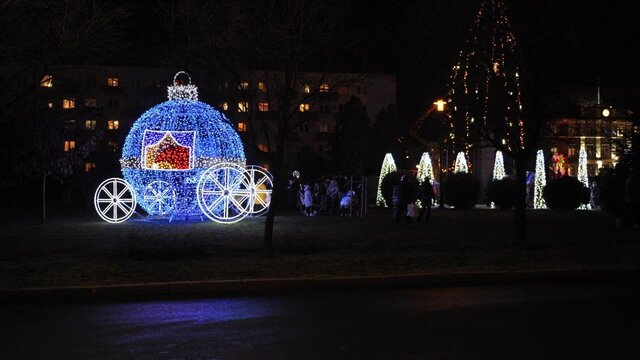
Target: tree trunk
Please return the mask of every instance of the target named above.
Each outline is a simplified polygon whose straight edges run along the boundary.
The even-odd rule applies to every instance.
[[[46,220],[46,183],[47,175],[46,170],[44,173],[43,171],[42,182],[42,207],[41,220],[41,224],[45,224]]]
[[[273,185],[271,201],[267,214],[265,225],[264,238],[264,245],[265,255],[269,258],[273,256],[273,232],[276,210],[280,203],[280,185],[281,181],[280,176],[282,173],[282,166],[284,155],[284,145],[282,140],[279,140],[276,149],[275,159],[272,173],[274,178],[273,181]]]
[[[525,249],[528,245],[526,234],[526,219],[527,197],[527,189],[526,180],[527,162],[525,154],[519,154],[516,158],[516,188],[515,217],[515,239],[517,244]]]

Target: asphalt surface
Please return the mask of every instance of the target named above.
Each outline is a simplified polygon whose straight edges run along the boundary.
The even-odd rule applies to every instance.
[[[535,283],[517,285],[406,290],[321,292],[229,298],[147,299],[121,301],[0,303],[0,359],[427,359],[490,359],[503,358],[534,359],[640,358],[640,284],[627,280],[620,282]]]

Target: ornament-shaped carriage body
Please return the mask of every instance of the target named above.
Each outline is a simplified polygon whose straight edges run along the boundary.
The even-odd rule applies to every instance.
[[[123,177],[107,179],[99,185],[94,197],[95,207],[100,217],[107,222],[118,223],[126,220],[135,212],[137,204],[150,216],[167,218],[172,220],[204,215],[214,221],[224,223],[236,222],[249,215],[261,215],[267,211],[270,203],[273,180],[267,169],[256,166],[247,166],[242,141],[225,115],[207,104],[198,101],[197,87],[192,84],[188,74],[182,71],[175,74],[173,86],[168,86],[168,100],[149,109],[135,121],[125,141],[120,161]],[[179,82],[179,75],[188,79],[183,83]]]

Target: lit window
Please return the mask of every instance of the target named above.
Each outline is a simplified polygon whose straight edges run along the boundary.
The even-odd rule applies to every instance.
[[[246,132],[247,130],[247,124],[244,122],[238,122],[237,127],[238,131],[241,132]]]
[[[225,102],[221,104],[221,108],[225,111],[228,110],[228,102]]]
[[[89,162],[85,162],[85,172],[89,172],[95,169],[96,165],[95,163]]]
[[[262,92],[266,92],[266,86],[264,82],[258,82],[258,90]]]
[[[71,150],[75,149],[75,145],[76,145],[74,140],[68,140],[64,142],[64,151],[67,152]]]
[[[54,103],[52,102],[48,102],[47,104],[47,108],[49,109],[53,109],[54,107]]]
[[[238,89],[243,90],[247,90],[249,87],[249,83],[247,82],[241,82],[238,87]]]
[[[238,102],[238,112],[248,112],[248,102]]]
[[[568,150],[568,156],[571,157],[571,156],[575,156],[575,148],[573,147],[569,147]]]
[[[303,87],[303,91],[305,94],[309,94],[310,92],[310,85],[308,84],[304,84]]]
[[[40,86],[43,87],[53,87],[53,75],[44,75],[42,79],[41,78]]]
[[[262,102],[258,103],[258,110],[261,112],[268,112],[269,110],[269,103],[267,102]]]
[[[320,92],[328,92],[330,91],[330,87],[329,84],[325,83],[324,83],[320,85]]]
[[[76,104],[76,103],[75,99],[63,99],[62,102],[62,108],[65,109],[74,109]]]
[[[320,124],[319,128],[319,132],[324,133],[328,133],[329,131],[329,125],[327,124]]]
[[[86,120],[85,123],[85,129],[90,130],[94,130],[96,126],[96,120]]]
[[[299,111],[302,112],[308,112],[310,109],[310,105],[307,103],[303,103],[299,105]]]
[[[260,143],[262,144],[258,144],[258,149],[263,152],[268,152],[268,148],[266,144]]]
[[[97,105],[97,99],[95,98],[86,98],[85,101],[85,106],[88,107],[96,107]]]
[[[107,125],[109,130],[115,130],[119,129],[119,120],[108,120]]]
[[[107,86],[112,87],[118,87],[119,85],[119,78],[115,77],[111,77],[107,79]]]

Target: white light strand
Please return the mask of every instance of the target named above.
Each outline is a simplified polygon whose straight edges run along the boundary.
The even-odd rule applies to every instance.
[[[418,180],[420,183],[424,182],[427,177],[434,181],[434,173],[432,163],[432,161],[428,152],[424,152],[421,157],[418,167],[418,171],[417,176]]]
[[[382,191],[381,187],[383,178],[389,173],[397,171],[397,168],[393,157],[391,153],[387,153],[384,158],[380,173],[379,180],[378,189],[376,199],[376,205],[381,206],[388,207],[388,205],[384,199],[382,195]]]
[[[502,151],[498,150],[496,152],[494,164],[493,175],[493,180],[502,180],[506,175],[504,166],[504,162],[503,155]]]
[[[454,173],[468,173],[468,167],[465,155],[463,151],[460,151],[457,155],[454,169]]]
[[[587,169],[587,155],[584,144],[581,144],[579,153],[578,170],[578,180],[589,190],[589,185]],[[591,209],[590,204],[583,204],[578,208],[583,209]]]
[[[167,94],[169,100],[185,100],[198,101],[198,91],[196,86],[190,84],[188,85],[176,85],[167,87]]]
[[[544,155],[542,150],[537,150],[536,165],[534,185],[534,209],[546,209],[546,203],[542,195],[544,187],[546,186],[546,180],[544,160]]]

